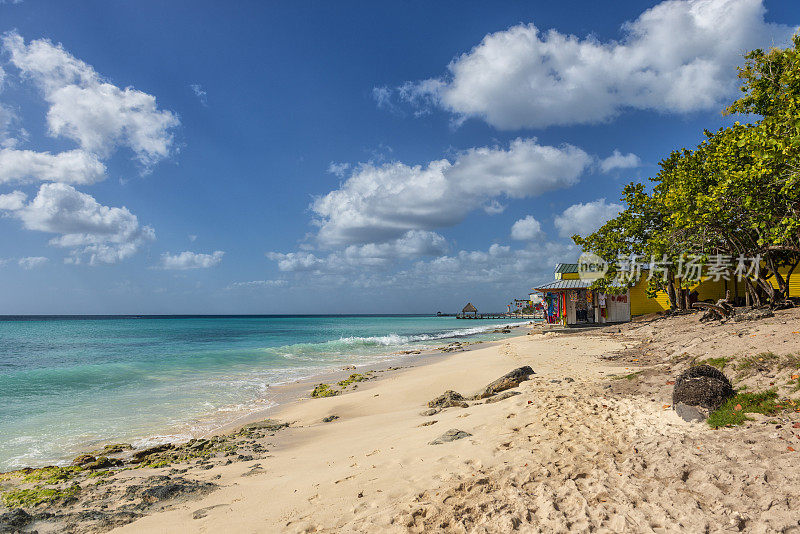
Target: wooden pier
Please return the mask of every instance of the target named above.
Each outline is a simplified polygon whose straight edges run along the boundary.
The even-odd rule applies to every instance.
[[[456,315],[457,320],[458,319],[481,320],[486,319],[497,319],[520,318],[525,318],[511,314],[504,313],[492,314],[476,314],[468,313],[466,314],[462,313]]]
[[[455,315],[456,319],[477,320],[515,319],[527,319],[534,320],[543,318],[543,314],[510,314],[506,313],[488,314],[477,314],[467,313],[469,314],[460,313]]]

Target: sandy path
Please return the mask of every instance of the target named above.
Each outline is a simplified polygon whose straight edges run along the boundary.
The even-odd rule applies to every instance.
[[[270,458],[211,469],[222,488],[204,498],[144,518],[118,530],[133,532],[349,532],[404,531],[505,532],[515,529],[530,532],[577,531],[734,531],[753,526],[755,531],[790,530],[798,525],[797,479],[785,473],[796,471],[796,457],[785,454],[785,444],[776,444],[766,437],[744,448],[726,431],[711,431],[702,425],[685,423],[661,403],[627,398],[606,398],[599,378],[621,370],[598,361],[597,356],[624,346],[607,336],[535,336],[516,337],[496,346],[453,355],[432,364],[399,372],[344,396],[294,403],[278,415],[296,426]],[[515,367],[530,364],[538,374],[519,388],[520,395],[496,403],[449,409],[430,418],[419,415],[427,401],[449,388],[468,395]],[[427,444],[452,427],[473,435],[441,446]],[[327,424],[319,422],[327,415],[338,415],[341,419]]]

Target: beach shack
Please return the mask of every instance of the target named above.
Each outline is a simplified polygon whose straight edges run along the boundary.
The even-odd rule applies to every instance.
[[[545,316],[546,321],[553,324],[572,325],[583,325],[622,322],[629,321],[631,317],[630,295],[629,291],[620,295],[613,295],[601,293],[591,289],[592,281],[579,279],[578,263],[558,263],[555,270],[555,281],[532,288],[543,295]]]
[[[478,311],[476,307],[469,302],[462,310],[462,316],[466,317],[468,314],[472,314],[476,319],[477,317],[477,313]]]
[[[555,270],[555,281],[533,288],[544,295],[544,307],[547,322],[568,325],[575,325],[595,323],[612,323],[629,321],[632,317],[670,310],[669,296],[663,291],[657,291],[654,297],[649,297],[647,292],[649,269],[648,264],[640,264],[641,275],[636,284],[620,295],[606,294],[591,290],[592,281],[579,279],[579,263],[558,263]],[[691,302],[715,302],[729,294],[737,305],[744,305],[746,300],[746,291],[744,283],[737,282],[736,278],[715,280],[707,278],[688,288]],[[796,267],[789,278],[789,296],[795,298],[800,297],[800,273]],[[777,288],[777,282],[771,278],[767,281]],[[785,279],[789,268],[781,271]]]

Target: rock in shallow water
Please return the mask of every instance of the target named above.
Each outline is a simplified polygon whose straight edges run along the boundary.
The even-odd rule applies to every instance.
[[[473,434],[457,429],[450,429],[441,436],[428,443],[431,445],[436,445],[454,441],[460,439],[471,436]]]

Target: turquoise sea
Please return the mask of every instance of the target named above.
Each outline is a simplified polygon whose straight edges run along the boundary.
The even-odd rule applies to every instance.
[[[492,340],[507,336],[487,333],[502,324],[512,324],[514,320],[464,321],[449,317],[415,316],[267,316],[193,317],[0,317],[0,470],[67,462],[76,453],[107,442],[130,442],[137,446],[188,438],[213,430],[250,412],[272,406],[270,386],[312,376],[347,365],[361,365],[396,359],[400,350],[433,348],[454,340]]]

